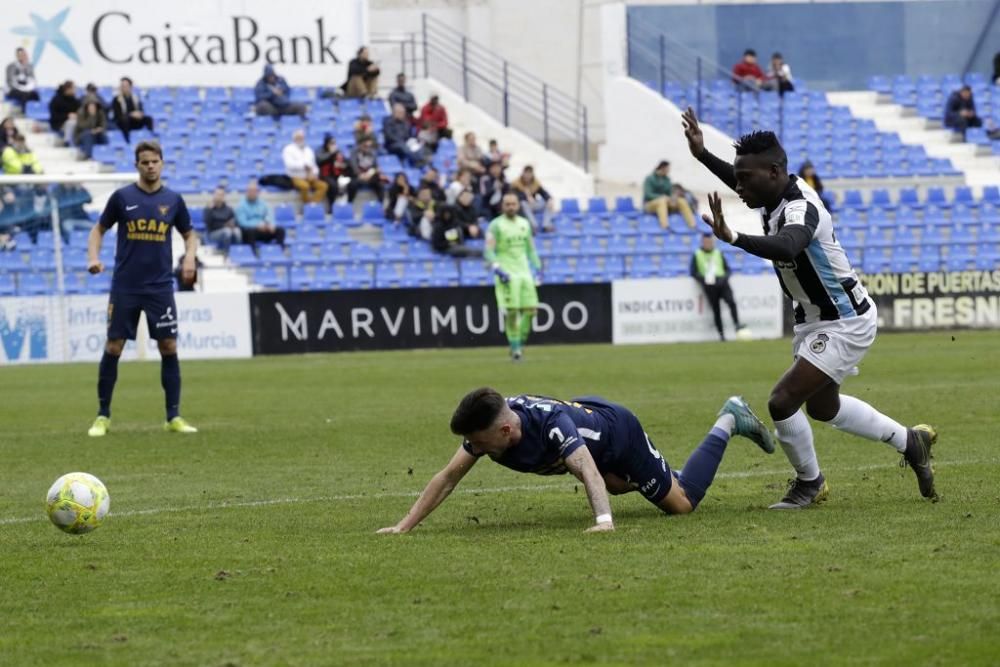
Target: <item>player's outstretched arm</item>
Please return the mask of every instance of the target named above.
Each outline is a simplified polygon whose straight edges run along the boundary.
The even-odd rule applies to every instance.
[[[688,141],[689,149],[693,156],[703,164],[730,188],[736,190],[736,180],[733,165],[719,158],[706,149],[704,143],[704,136],[694,110],[690,106],[682,113],[682,123],[685,135]]]
[[[463,447],[459,448],[449,463],[440,471],[433,476],[405,517],[393,526],[382,528],[375,532],[379,534],[395,534],[408,532],[418,525],[437,507],[444,501],[473,466],[478,459],[467,452]]]
[[[103,271],[104,267],[99,258],[102,245],[103,237],[107,230],[98,221],[92,228],[88,237],[88,272],[92,274],[97,274]]]
[[[567,468],[584,484],[595,518],[595,524],[589,528],[587,532],[597,532],[614,530],[608,493],[604,480],[586,446],[580,446],[564,459]]]
[[[774,236],[740,234],[731,230],[725,222],[721,200],[717,192],[708,196],[712,216],[703,213],[702,218],[711,228],[716,237],[756,256],[773,261],[791,261],[806,249],[812,238],[818,223],[818,216],[805,205],[790,204],[786,206],[784,227]]]

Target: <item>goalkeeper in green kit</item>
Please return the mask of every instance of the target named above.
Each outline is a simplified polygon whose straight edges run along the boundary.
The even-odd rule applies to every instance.
[[[485,258],[491,265],[495,281],[495,290],[498,308],[504,312],[506,335],[510,345],[510,356],[515,361],[519,361],[523,354],[523,347],[531,330],[534,317],[538,304],[536,275],[540,275],[541,263],[535,248],[532,229],[529,221],[519,215],[520,203],[516,194],[505,194],[502,200],[502,215],[491,221],[486,236]]]

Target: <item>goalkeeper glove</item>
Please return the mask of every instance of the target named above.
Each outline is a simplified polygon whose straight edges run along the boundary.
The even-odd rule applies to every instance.
[[[492,266],[493,273],[501,282],[505,284],[510,281],[510,275],[502,269],[498,263],[494,263]]]

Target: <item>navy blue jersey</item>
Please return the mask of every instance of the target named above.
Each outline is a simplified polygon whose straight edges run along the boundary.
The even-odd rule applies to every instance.
[[[153,193],[147,193],[133,183],[115,191],[111,196],[100,218],[101,225],[105,230],[119,224],[112,288],[112,292],[131,293],[145,293],[171,291],[173,283],[173,270],[171,229],[176,228],[181,234],[191,230],[191,220],[183,198],[177,193],[163,187]]]
[[[563,460],[581,446],[587,447],[601,472],[614,468],[615,463],[632,446],[637,444],[643,434],[634,415],[625,408],[596,397],[580,398],[570,402],[544,397],[523,395],[506,399],[509,406],[520,418],[522,434],[521,440],[498,457],[491,456],[497,463],[516,471],[546,475],[567,473]],[[483,452],[475,451],[467,440],[462,447],[473,456],[482,456]]]

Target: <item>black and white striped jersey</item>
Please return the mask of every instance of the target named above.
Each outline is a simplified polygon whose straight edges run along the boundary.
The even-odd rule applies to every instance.
[[[788,185],[778,206],[769,214],[766,209],[760,209],[764,233],[768,236],[774,236],[787,225],[804,225],[812,234],[809,245],[791,261],[774,261],[774,268],[782,289],[794,303],[794,320],[796,324],[852,318],[863,314],[871,308],[871,302],[834,233],[832,219],[815,190],[795,175],[790,175]]]

